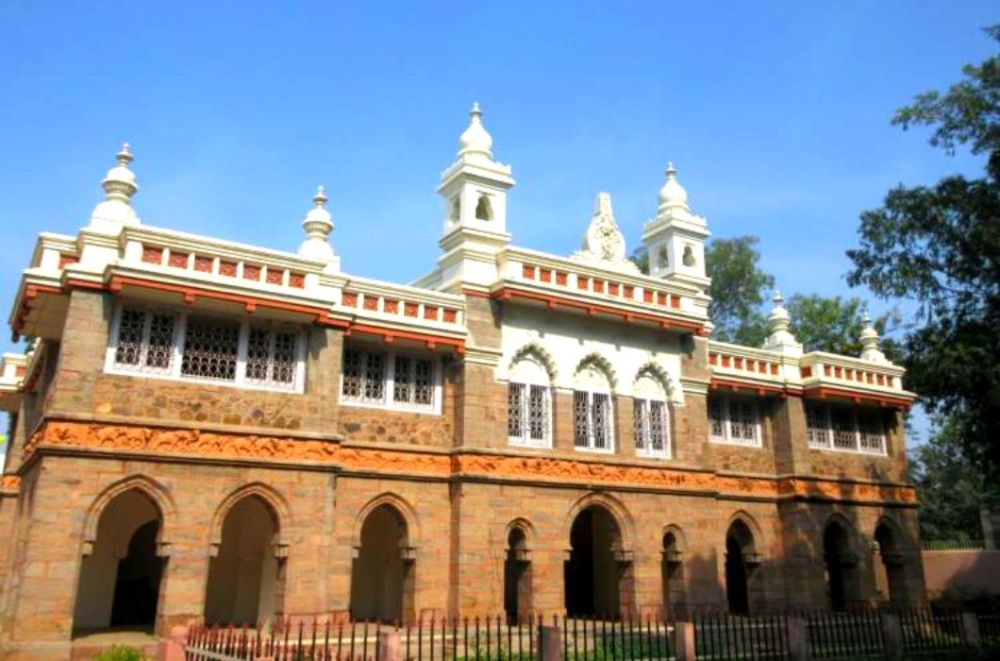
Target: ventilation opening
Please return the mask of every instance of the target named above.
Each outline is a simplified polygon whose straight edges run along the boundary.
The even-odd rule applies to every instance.
[[[485,195],[481,195],[477,203],[475,215],[477,220],[491,221],[493,218],[493,214],[489,198]]]

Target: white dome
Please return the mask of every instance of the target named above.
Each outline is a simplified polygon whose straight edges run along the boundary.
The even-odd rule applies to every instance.
[[[679,183],[676,178],[676,169],[672,163],[669,163],[666,171],[667,181],[661,189],[659,193],[659,209],[662,211],[673,208],[682,208],[688,211],[687,194],[685,190]]]
[[[474,103],[470,113],[470,125],[460,136],[458,157],[471,156],[482,156],[488,159],[493,159],[491,150],[493,142],[491,137],[484,127],[481,120],[482,113],[479,107],[478,103]]]

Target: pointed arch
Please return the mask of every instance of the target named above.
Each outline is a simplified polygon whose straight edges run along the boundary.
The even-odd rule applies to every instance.
[[[276,489],[262,482],[254,482],[235,489],[225,498],[216,510],[213,516],[210,528],[210,555],[215,556],[222,542],[222,529],[227,516],[232,508],[245,498],[252,497],[260,498],[266,505],[274,519],[276,529],[274,543],[275,557],[282,557],[286,555],[288,543],[288,531],[293,525],[290,509],[285,499]]]
[[[674,550],[682,553],[687,551],[688,547],[686,538],[681,527],[675,524],[668,524],[662,529],[661,538],[663,541],[664,551],[667,551],[667,541],[668,535],[672,536],[675,544]]]
[[[545,369],[548,374],[551,384],[555,384],[558,372],[557,364],[551,353],[535,340],[531,340],[519,348],[512,356],[508,364],[507,370],[509,376],[518,361],[527,357],[532,357],[539,361]]]
[[[519,530],[523,533],[524,545],[522,550],[529,551],[533,548],[536,535],[534,527],[528,519],[521,517],[517,517],[509,522],[505,528],[503,538],[505,542],[510,539],[510,536],[515,530]]]
[[[639,367],[633,379],[633,385],[645,376],[649,376],[660,384],[663,389],[665,397],[669,402],[671,400],[675,390],[672,378],[668,372],[659,364],[652,360],[648,360]]]
[[[585,356],[578,362],[573,375],[575,376],[588,367],[594,367],[603,373],[607,379],[610,387],[613,391],[617,390],[618,384],[617,374],[611,362],[601,354],[596,352],[591,352]]]
[[[616,498],[604,492],[591,492],[577,499],[570,507],[565,518],[563,526],[563,539],[569,540],[572,527],[578,515],[585,510],[592,507],[598,507],[607,511],[617,525],[620,538],[617,545],[616,551],[625,551],[634,548],[634,521],[627,508]]]
[[[915,546],[910,536],[899,522],[887,513],[883,513],[877,520],[872,530],[872,539],[878,542],[877,537],[880,528],[884,528],[888,529],[894,539],[898,551],[904,553],[912,551]]]
[[[744,510],[738,510],[731,515],[725,526],[724,535],[728,536],[734,525],[741,524],[750,532],[752,547],[749,552],[760,553],[764,545],[764,536],[761,528],[754,517]]]
[[[483,193],[478,197],[475,213],[476,220],[489,221],[493,221],[493,210],[489,195]]]
[[[89,556],[97,539],[100,518],[110,502],[120,495],[135,489],[150,499],[159,512],[162,522],[157,535],[156,543],[158,557],[168,557],[177,525],[177,513],[176,506],[167,488],[152,478],[141,474],[135,474],[113,483],[97,496],[86,513],[82,541],[82,555]]]
[[[393,492],[385,492],[369,500],[359,511],[355,519],[352,534],[352,547],[356,549],[360,548],[362,544],[362,532],[366,520],[373,511],[382,506],[388,506],[396,512],[403,520],[405,531],[405,536],[402,543],[409,548],[414,549],[419,545],[419,523],[416,511],[410,503],[400,495]]]

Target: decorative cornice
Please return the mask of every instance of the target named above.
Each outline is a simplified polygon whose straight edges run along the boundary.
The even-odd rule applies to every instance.
[[[799,499],[908,505],[916,503],[915,491],[907,485],[797,476],[736,475],[658,465],[518,454],[497,454],[458,449],[449,453],[377,446],[342,445],[338,442],[321,440],[124,425],[112,425],[70,421],[47,421],[31,438],[25,449],[25,459],[38,452],[75,450],[109,454],[119,458],[124,454],[162,458],[190,457],[211,460],[244,460],[312,464],[345,473],[420,479],[450,479],[529,483],[568,488],[601,488],[697,494],[733,499],[761,499],[771,501]]]

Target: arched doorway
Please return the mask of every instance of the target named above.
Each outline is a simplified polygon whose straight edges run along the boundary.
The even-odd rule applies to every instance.
[[[528,553],[526,536],[524,530],[518,526],[514,526],[509,533],[504,568],[504,607],[508,622],[517,623],[523,620],[531,611],[532,588],[531,583],[532,578],[531,565]]]
[[[663,545],[661,567],[662,591],[662,599],[664,615],[671,619],[685,616],[685,591],[683,569],[683,555],[679,530],[668,530],[665,534],[662,541]]]
[[[597,505],[588,507],[577,515],[572,525],[570,535],[571,550],[569,559],[564,566],[565,603],[567,614],[573,617],[620,617],[630,592],[631,566],[622,550],[621,531],[615,519],[607,509]]]
[[[903,553],[898,533],[889,525],[883,522],[877,526],[874,537],[877,544],[880,562],[875,562],[876,580],[876,585],[882,600],[887,600],[895,605],[906,605],[907,601],[906,590],[906,574],[905,557]]]
[[[729,611],[735,614],[748,614],[750,610],[750,582],[751,574],[759,562],[759,557],[757,553],[753,533],[744,521],[738,519],[730,525],[726,538],[726,546],[725,569],[727,598]]]
[[[73,629],[77,632],[110,628],[152,629],[155,624],[164,561],[157,556],[157,539],[162,523],[161,512],[153,500],[139,489],[130,489],[114,497],[101,513],[97,528],[97,535],[89,554],[84,557],[81,565],[74,614]]]
[[[849,532],[845,525],[837,521],[831,521],[824,531],[823,541],[824,561],[827,573],[830,608],[835,611],[847,610],[850,605],[860,600],[860,589],[857,568],[858,559],[852,551]]]
[[[405,519],[397,509],[389,504],[382,504],[371,511],[366,517],[361,530],[361,545],[353,562],[352,571],[350,612],[353,619],[387,622],[412,621],[414,572],[413,552],[408,543],[408,531]]]
[[[205,602],[205,621],[209,624],[253,624],[266,621],[280,613],[281,587],[283,564],[277,556],[275,543],[279,532],[279,522],[271,506],[262,498],[256,495],[248,495],[237,502],[227,512],[222,526],[221,539],[216,555],[210,561]]]

